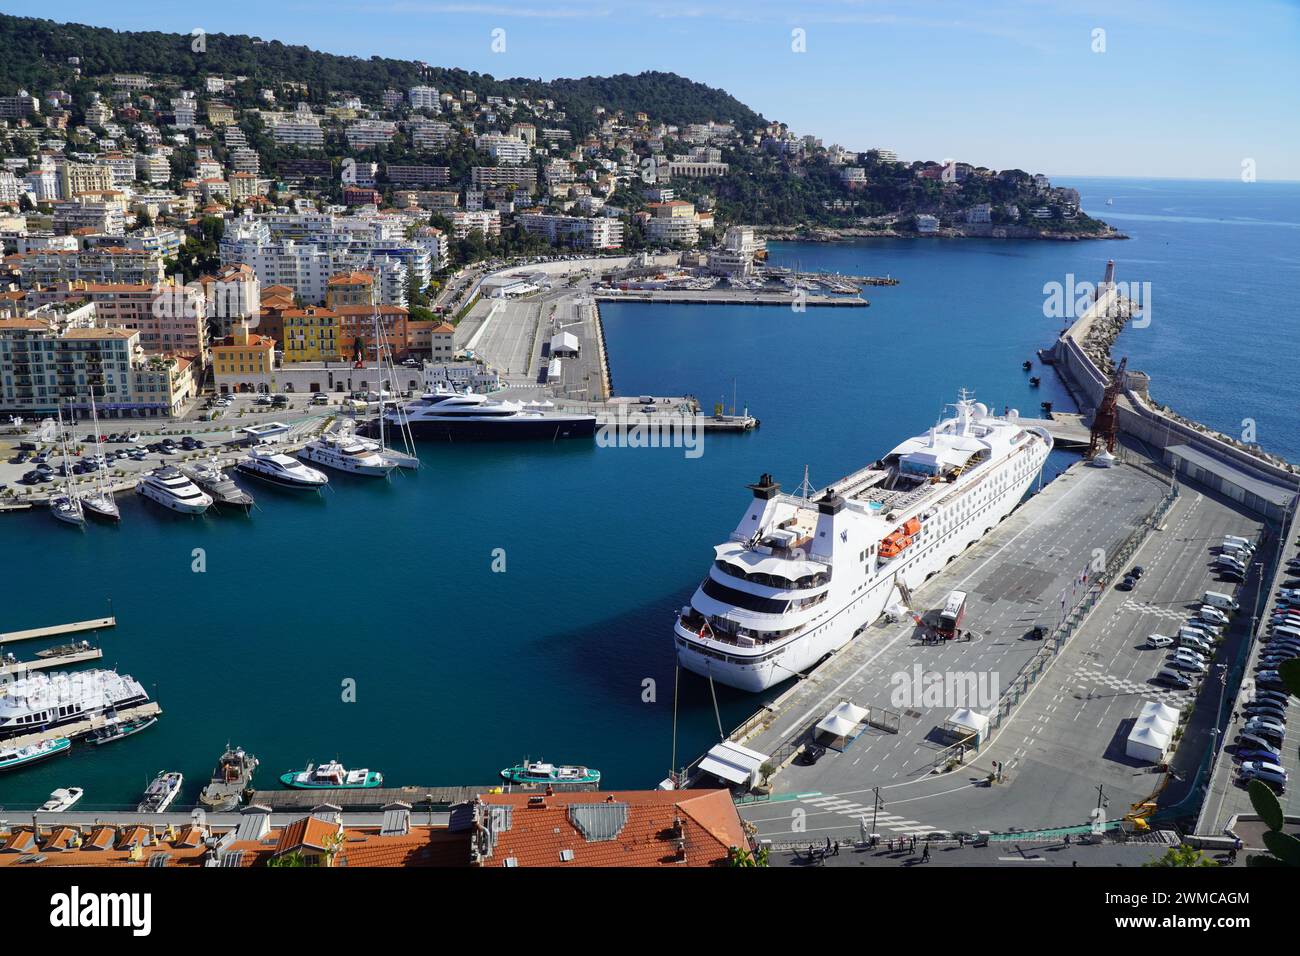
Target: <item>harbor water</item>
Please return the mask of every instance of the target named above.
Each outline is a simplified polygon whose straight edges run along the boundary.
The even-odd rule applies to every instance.
[[[1152,281],[1153,323],[1122,333],[1117,352],[1153,375],[1152,393],[1186,415],[1235,433],[1252,417],[1265,448],[1300,460],[1292,356],[1278,345],[1297,341],[1294,296],[1300,276],[1300,185],[1076,180],[1087,208],[1132,236],[1128,242],[872,241],[839,245],[773,243],[771,261],[802,268],[899,277],[900,286],[868,289],[871,308],[794,311],[757,306],[602,305],[614,387],[618,394],[694,394],[707,410],[736,396],[763,424],[751,434],[708,433],[698,458],[679,449],[598,447],[590,442],[497,446],[423,444],[424,469],[386,481],[332,475],[327,494],[304,496],[250,484],[260,507],[250,516],[183,518],[123,494],[121,528],[66,529],[41,510],[0,516],[4,631],[116,614],[119,627],[91,638],[105,647],[104,665],[138,677],[164,708],[159,724],[133,738],[0,777],[0,805],[10,810],[42,801],[55,786],[84,786],[83,808],[133,805],[159,769],[185,772],[184,804],[192,803],[228,740],[262,759],[255,783],[268,788],[281,772],[328,758],[383,771],[390,785],[494,784],[499,770],[527,756],[600,768],[605,788],[651,787],[670,770],[674,695],[672,622],[749,500],[745,485],[767,471],[792,490],[808,471],[813,485],[823,486],[932,424],[962,386],[999,411],[1006,405],[1037,417],[1040,401],[1073,407],[1048,368],[1021,369],[1063,324],[1043,315],[1044,283],[1098,279],[1108,257],[1118,260],[1120,279]],[[682,674],[676,761],[690,760],[760,706],[764,698],[717,687],[717,710],[707,681]],[[1070,463],[1070,455],[1054,452],[1045,479]],[[7,647],[23,658],[42,645]]]

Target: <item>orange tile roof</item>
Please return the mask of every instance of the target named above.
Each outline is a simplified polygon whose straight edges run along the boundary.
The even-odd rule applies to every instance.
[[[491,856],[482,861],[484,866],[504,866],[506,859],[514,859],[520,866],[633,867],[666,865],[707,866],[724,864],[730,846],[747,846],[746,836],[728,790],[686,792],[658,791],[557,793],[544,797],[544,806],[529,806],[530,794],[483,794],[480,799],[487,805],[513,806],[511,829],[500,831]],[[569,819],[568,808],[576,804],[597,804],[607,802],[628,804],[627,823],[612,840],[589,841]],[[679,854],[676,822],[680,819],[685,849]],[[572,861],[561,860],[561,851],[572,851]]]
[[[303,848],[325,851],[341,829],[337,823],[310,816],[294,821],[284,828],[275,849],[277,855]]]
[[[94,829],[85,843],[86,849],[101,850],[109,850],[115,845],[117,837],[116,827],[104,825]]]
[[[328,279],[328,285],[369,285],[373,284],[373,276],[367,272],[355,271],[333,275]]]

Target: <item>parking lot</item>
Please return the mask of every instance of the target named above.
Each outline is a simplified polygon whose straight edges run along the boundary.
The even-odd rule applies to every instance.
[[[1278,595],[1281,588],[1300,587],[1300,542],[1296,536],[1296,525],[1293,521],[1285,534],[1264,541],[1255,556],[1262,572],[1267,573],[1271,565],[1276,564],[1277,572],[1268,576],[1261,589],[1257,603],[1245,610],[1253,615],[1257,606],[1260,610],[1257,626],[1261,639],[1251,647],[1238,694],[1232,704],[1232,715],[1224,746],[1215,765],[1196,828],[1199,834],[1219,835],[1237,814],[1253,814],[1254,810],[1239,776],[1245,746],[1238,735],[1246,728],[1257,693],[1261,657],[1279,652],[1283,641],[1271,633],[1271,623],[1283,609],[1300,606],[1300,601],[1282,601]],[[1269,738],[1266,743],[1278,742],[1272,751],[1281,758],[1281,766],[1289,777],[1300,769],[1300,760],[1293,740],[1288,746],[1283,738]],[[1300,713],[1295,697],[1287,697],[1281,708],[1272,712],[1280,721],[1284,730],[1291,727],[1290,720]],[[1300,814],[1300,803],[1292,783],[1279,798],[1287,815]],[[1285,653],[1289,655],[1296,648],[1293,644]]]

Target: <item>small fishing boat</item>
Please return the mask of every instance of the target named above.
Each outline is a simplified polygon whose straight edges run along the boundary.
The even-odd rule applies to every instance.
[[[199,795],[199,803],[215,811],[229,811],[237,808],[250,786],[253,773],[259,763],[258,759],[241,748],[232,748],[229,743],[221,756],[211,779]]]
[[[137,813],[161,813],[168,809],[178,796],[183,784],[183,773],[177,772],[161,771],[150,784],[137,807]]]
[[[512,783],[525,784],[598,784],[601,778],[600,772],[594,769],[580,766],[558,766],[541,761],[531,762],[526,760],[521,764],[500,771],[502,778]]]
[[[80,800],[84,794],[83,788],[76,787],[58,788],[51,792],[50,796],[39,809],[42,812],[62,812],[68,810]]]
[[[69,752],[72,741],[67,737],[57,737],[34,744],[21,747],[0,748],[0,772],[20,769],[43,761],[57,755]]]
[[[154,725],[157,721],[157,716],[150,716],[124,721],[112,715],[105,724],[91,733],[87,738],[88,742],[97,746],[117,741],[133,735]]]
[[[291,771],[281,775],[280,780],[284,786],[295,789],[368,789],[379,787],[383,781],[382,773],[365,769],[348,770],[336,760],[319,765],[310,764],[302,771]]]

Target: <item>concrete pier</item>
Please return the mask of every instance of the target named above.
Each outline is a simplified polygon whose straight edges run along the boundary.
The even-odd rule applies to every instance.
[[[59,636],[64,634],[77,633],[116,626],[116,620],[114,616],[109,616],[91,620],[4,633],[0,633],[0,644],[33,639],[38,639]]]
[[[59,667],[65,667],[100,659],[104,656],[101,648],[91,648],[86,650],[63,655],[16,662],[0,666],[0,677],[34,671]]]

